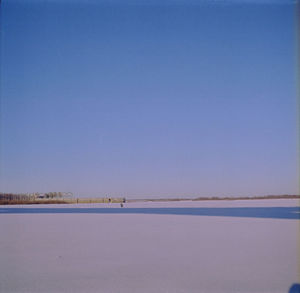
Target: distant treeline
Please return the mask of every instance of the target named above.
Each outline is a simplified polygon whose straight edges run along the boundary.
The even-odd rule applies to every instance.
[[[268,199],[300,199],[300,195],[266,195],[264,196],[257,196],[237,197],[232,196],[222,197],[218,197],[216,196],[212,197],[208,197],[188,198],[169,198],[139,199],[133,199],[127,201],[129,202],[146,202],[148,201],[153,202],[174,201],[197,201],[218,200],[247,200]]]
[[[204,200],[244,200],[263,199],[285,199],[283,198],[295,199],[299,198],[300,200],[300,195],[267,195],[263,196],[256,196],[238,197],[201,197],[193,199],[191,199],[197,201]]]
[[[20,194],[8,193],[0,193],[0,200],[32,200],[45,198],[46,199],[62,198],[67,197],[67,198],[72,197],[73,194],[70,192],[49,192],[47,193],[24,193]]]
[[[123,203],[127,202],[125,198],[112,198],[108,197],[102,198],[74,198],[72,192],[51,192],[47,193],[40,193],[22,194],[4,193],[0,193],[0,204],[4,205],[9,204],[55,204],[62,203],[66,204],[77,203]]]

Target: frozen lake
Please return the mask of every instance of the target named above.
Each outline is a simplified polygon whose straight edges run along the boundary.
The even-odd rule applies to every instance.
[[[117,204],[46,205],[0,206],[0,292],[129,292],[166,292],[258,292],[288,292],[292,285],[299,282],[299,249],[300,227],[299,200],[290,199],[278,200],[216,201],[201,201],[126,203],[124,209]]]

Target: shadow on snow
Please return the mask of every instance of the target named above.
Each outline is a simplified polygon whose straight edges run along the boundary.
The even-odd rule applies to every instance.
[[[284,219],[293,219],[300,220],[300,207],[247,207],[221,208],[199,207],[169,208],[126,208],[128,207],[120,208],[67,208],[63,207],[55,208],[36,208],[16,207],[18,208],[10,207],[0,207],[0,214],[146,214],[169,215],[182,215],[205,216],[237,217],[250,218],[261,218]]]

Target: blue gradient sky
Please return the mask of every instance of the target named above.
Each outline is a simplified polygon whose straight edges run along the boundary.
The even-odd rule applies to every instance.
[[[296,1],[220,1],[78,1],[3,0],[1,10],[1,192],[21,192],[72,191],[75,195],[145,197],[245,196],[250,195],[298,193],[297,140],[296,23]]]

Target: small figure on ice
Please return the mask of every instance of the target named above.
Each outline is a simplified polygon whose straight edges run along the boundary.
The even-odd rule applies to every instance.
[[[124,202],[125,204],[126,200],[127,199],[123,198],[121,203],[120,204],[121,207],[124,207]]]

